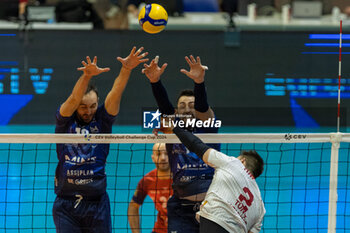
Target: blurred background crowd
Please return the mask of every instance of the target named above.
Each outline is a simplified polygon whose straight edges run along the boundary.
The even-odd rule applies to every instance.
[[[255,3],[258,16],[269,16],[280,13],[283,5],[289,4],[290,5],[299,0],[0,0],[0,20],[8,20],[13,21],[25,19],[27,6],[55,6],[56,21],[77,22],[93,22],[95,28],[116,29],[128,29],[128,14],[137,17],[139,10],[144,4],[153,3],[158,3],[164,6],[167,10],[169,15],[175,17],[182,17],[185,12],[225,12],[237,15],[247,15],[247,5]],[[350,15],[350,0],[305,0],[312,2],[320,2],[322,5],[322,14],[326,15],[331,14],[336,6],[342,14]]]

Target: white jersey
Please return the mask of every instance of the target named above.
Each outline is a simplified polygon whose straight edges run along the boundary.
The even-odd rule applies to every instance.
[[[265,212],[266,212],[264,207],[259,188],[253,176],[245,167],[240,160],[234,157],[230,157],[222,153],[212,149],[209,155],[208,160],[209,164],[215,168],[215,173],[211,184],[198,214],[203,217],[217,223],[226,230],[231,233],[235,233],[250,232],[257,233],[261,230],[262,222]]]

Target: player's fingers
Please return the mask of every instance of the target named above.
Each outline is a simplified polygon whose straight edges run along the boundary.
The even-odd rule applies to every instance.
[[[141,62],[142,63],[149,61],[149,59],[147,58],[145,59],[138,60]]]
[[[86,59],[89,65],[90,63],[91,65],[91,60],[89,56],[87,56]]]
[[[145,68],[140,71],[144,74],[146,69]]]
[[[83,66],[86,67],[87,65],[88,64],[84,61],[82,61]]]
[[[157,62],[156,64],[154,59],[150,62],[149,66],[151,67],[152,65],[153,67],[158,65],[157,64]]]
[[[168,64],[166,63],[164,64],[163,64],[161,68],[161,72],[163,72],[166,68]]]
[[[134,54],[136,50],[136,46],[133,46],[133,47],[129,55],[133,55]]]
[[[185,59],[190,66],[192,65],[192,63],[190,59],[186,56],[185,55]]]
[[[77,68],[77,70],[82,71],[86,68],[84,67],[81,67]]]
[[[101,73],[102,72],[106,72],[110,71],[110,68],[106,67],[108,68],[100,68]]]
[[[194,55],[190,55],[190,58],[192,63],[196,63],[196,61],[194,57],[192,56]]]
[[[144,52],[146,53],[142,53],[142,54],[138,56],[138,58],[142,58],[147,56],[148,54],[148,52]]]
[[[202,68],[205,70],[208,70],[208,66],[203,66],[202,64]]]
[[[123,58],[119,57],[116,58],[116,59],[121,62],[123,62]]]
[[[159,60],[159,56],[157,55],[154,59],[155,63],[158,64]]]
[[[180,72],[186,75],[188,75],[190,72],[184,69],[181,69]]]
[[[141,47],[136,51],[135,55],[139,55],[143,50],[145,48]]]
[[[201,60],[199,56],[197,56],[196,61],[197,59],[197,63],[201,64]]]
[[[92,64],[95,64],[96,66],[97,62],[97,56],[94,56],[94,58]]]

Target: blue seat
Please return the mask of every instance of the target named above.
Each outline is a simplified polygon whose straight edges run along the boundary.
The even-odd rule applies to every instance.
[[[184,7],[184,11],[187,12],[218,12],[219,10],[219,8],[217,0],[183,0]]]

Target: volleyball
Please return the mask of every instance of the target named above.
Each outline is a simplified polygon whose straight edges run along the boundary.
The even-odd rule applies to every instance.
[[[152,3],[154,4],[149,4],[142,8],[139,14],[139,23],[143,30],[148,33],[153,34],[161,32],[165,27],[167,24],[168,16],[167,12],[161,5]]]

